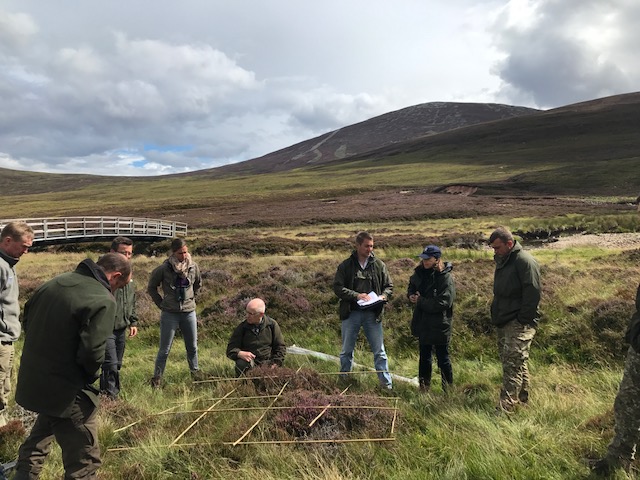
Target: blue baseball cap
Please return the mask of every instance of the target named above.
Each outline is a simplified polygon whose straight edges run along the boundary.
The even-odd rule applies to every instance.
[[[425,247],[423,251],[418,257],[422,259],[426,259],[434,257],[438,260],[441,256],[441,252],[440,248],[434,245],[429,245]]]

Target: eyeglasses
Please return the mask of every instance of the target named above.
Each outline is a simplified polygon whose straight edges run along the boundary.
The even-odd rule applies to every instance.
[[[246,311],[247,315],[255,316],[256,315],[260,315],[263,313],[261,312],[252,312]]]

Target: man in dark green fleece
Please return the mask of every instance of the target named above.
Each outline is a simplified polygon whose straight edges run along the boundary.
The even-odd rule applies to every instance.
[[[499,227],[490,235],[489,242],[495,253],[494,258],[496,265],[493,291],[494,295],[491,307],[491,319],[497,330],[499,353],[503,368],[503,381],[498,410],[512,412],[517,404],[526,404],[529,399],[529,374],[527,363],[531,343],[534,337],[539,317],[538,308],[541,292],[540,270],[537,262],[513,237],[510,231],[503,227]]]
[[[117,398],[120,391],[120,372],[123,362],[126,343],[127,331],[130,337],[135,337],[137,333],[136,295],[133,279],[128,284],[114,293],[116,301],[116,309],[114,330],[107,340],[104,361],[100,378],[100,392],[109,398],[113,399]],[[110,252],[115,253],[120,253],[130,260],[133,254],[133,241],[127,237],[119,236],[112,241]]]
[[[92,385],[98,377],[104,358],[107,337],[113,332],[116,303],[112,293],[129,282],[131,275],[130,261],[119,253],[107,253],[96,262],[87,259],[80,263],[75,271],[60,275],[42,285],[25,304],[23,323],[25,338],[17,382],[16,401],[25,408],[39,414],[28,437],[20,447],[15,480],[35,479],[42,469],[54,438],[61,447],[66,478],[95,478],[96,471],[101,464],[97,433],[98,390]]]
[[[286,346],[278,323],[265,314],[266,307],[264,301],[259,298],[254,298],[247,304],[246,311],[247,319],[236,327],[229,340],[226,353],[227,357],[235,361],[236,376],[240,376],[248,369],[256,365],[282,366],[286,353]]]

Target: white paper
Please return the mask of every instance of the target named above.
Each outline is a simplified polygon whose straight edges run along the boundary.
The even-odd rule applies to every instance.
[[[373,291],[372,291],[367,295],[369,295],[370,299],[366,301],[364,300],[358,300],[357,303],[360,307],[365,307],[379,302],[384,300]]]

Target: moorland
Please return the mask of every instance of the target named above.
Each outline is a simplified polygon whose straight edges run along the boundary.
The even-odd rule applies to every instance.
[[[158,313],[146,293],[146,279],[167,251],[168,242],[137,243],[133,260],[141,333],[127,343],[121,399],[103,403],[100,413],[100,440],[104,454],[101,479],[185,478],[344,479],[351,478],[546,479],[589,478],[588,460],[602,455],[613,432],[612,408],[626,349],[623,336],[640,276],[640,249],[600,239],[599,234],[638,233],[640,221],[635,204],[640,183],[637,134],[640,94],[630,94],[542,112],[527,112],[408,139],[315,164],[284,168],[281,155],[270,169],[250,162],[245,166],[154,178],[87,177],[3,171],[0,186],[12,201],[1,206],[0,218],[82,215],[152,216],[189,222],[189,247],[206,280],[198,302],[200,362],[210,381],[192,383],[179,338],[169,358],[165,388],[153,391],[148,384],[158,343]],[[224,351],[230,331],[242,318],[243,303],[255,295],[266,299],[268,311],[282,325],[287,343],[332,355],[340,353],[340,331],[331,284],[337,263],[348,255],[356,231],[367,229],[375,235],[376,253],[388,264],[396,290],[385,315],[385,340],[393,373],[411,380],[417,375],[417,346],[408,329],[412,309],[404,294],[418,254],[428,242],[443,246],[446,259],[453,262],[457,290],[452,347],[455,388],[445,396],[434,377],[431,394],[420,394],[412,381],[396,380],[393,393],[380,392],[372,375],[363,372],[345,382],[337,379],[335,362],[291,353],[278,375],[258,371],[252,381],[236,382]],[[531,405],[511,415],[496,415],[495,408],[501,375],[489,314],[493,261],[485,239],[497,224],[510,227],[541,264],[543,279],[542,320],[532,348],[531,367],[533,382]],[[105,250],[108,244],[93,243],[41,248],[23,257],[18,266],[22,303],[44,281]],[[14,405],[14,414],[26,423],[4,434],[0,455],[2,462],[12,459],[30,417]],[[593,233],[594,242],[550,248],[559,236]],[[60,450],[54,450],[42,478],[61,476]],[[355,359],[368,367],[373,361],[362,340]],[[309,423],[328,405],[333,405],[310,428]],[[314,138],[296,153],[318,144]]]

